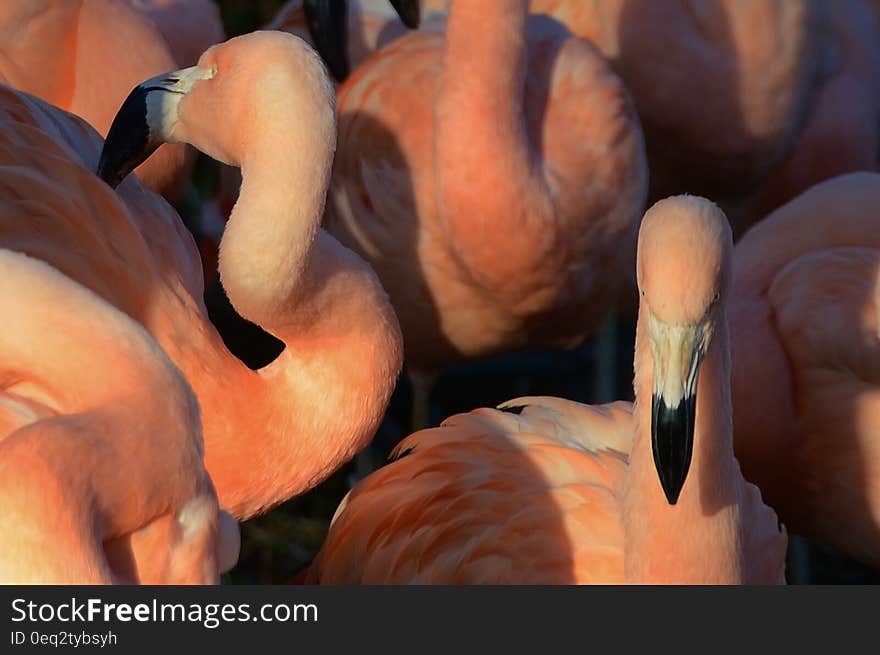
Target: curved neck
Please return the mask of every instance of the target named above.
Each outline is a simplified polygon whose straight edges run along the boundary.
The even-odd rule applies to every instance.
[[[365,263],[317,227],[323,210],[336,136],[331,103],[330,116],[318,126],[305,124],[271,132],[275,138],[254,142],[242,163],[242,188],[220,245],[219,264],[221,281],[233,306],[240,314],[285,342],[285,351],[273,362],[255,374],[235,360],[236,389],[209,379],[198,393],[213,396],[208,406],[226,409],[205,414],[206,466],[215,480],[222,505],[240,518],[253,515],[319,483],[369,442],[382,419],[402,362],[401,339],[396,317],[377,278]]]
[[[727,326],[723,308],[719,313],[715,334],[700,368],[696,399],[696,414],[692,461],[688,476],[676,505],[669,505],[662,490],[653,460],[651,438],[653,371],[653,360],[646,327],[646,310],[641,307],[636,337],[635,408],[637,431],[631,454],[630,470],[624,492],[625,568],[626,581],[634,583],[707,582],[722,584],[739,582],[743,580],[737,540],[729,537],[739,531],[740,523],[738,501],[742,479],[733,451],[730,388],[730,369]]]
[[[471,255],[470,269],[480,272],[482,258],[498,255],[494,239],[499,234],[519,234],[532,221],[538,223],[552,212],[549,194],[527,134],[524,107],[525,84],[527,65],[526,23],[528,4],[525,0],[466,0],[452,3],[447,24],[442,78],[437,99],[435,134],[439,211],[443,216],[452,240],[465,260]],[[474,216],[480,216],[482,229],[474,230]]]
[[[272,333],[272,328],[296,313],[296,304],[305,280],[305,273],[323,210],[335,144],[335,132],[301,129],[290,138],[258,139],[241,165],[242,182],[238,199],[233,208],[219,247],[219,267],[220,279],[232,305],[242,316]]]
[[[501,122],[504,128],[514,129],[522,125],[522,111],[527,55],[525,25],[528,12],[528,0],[468,0],[452,2],[446,28],[441,105],[454,111],[445,118],[454,119],[459,115],[468,121],[468,114],[476,110],[484,115],[476,117],[496,125]]]

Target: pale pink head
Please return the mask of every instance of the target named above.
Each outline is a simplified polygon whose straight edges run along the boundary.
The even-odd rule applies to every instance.
[[[243,166],[248,153],[259,152],[261,144],[277,143],[281,134],[286,138],[298,131],[286,124],[306,112],[310,115],[309,129],[320,131],[325,141],[335,144],[335,94],[325,68],[317,54],[300,38],[282,32],[263,31],[246,34],[209,48],[194,66],[154,77],[135,87],[119,111],[107,136],[98,167],[98,175],[114,187],[135,167],[164,142],[182,142],[191,144],[212,158],[234,166]]]
[[[723,212],[710,201],[695,196],[678,196],[659,201],[646,213],[640,229],[637,258],[637,277],[641,296],[640,323],[649,342],[653,361],[652,418],[651,430],[654,459],[663,489],[670,504],[676,503],[690,466],[694,435],[697,383],[700,366],[711,344],[719,323],[724,321],[723,306],[730,287],[732,240],[730,227]]]

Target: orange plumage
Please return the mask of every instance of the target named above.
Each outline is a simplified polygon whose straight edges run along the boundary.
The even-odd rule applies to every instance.
[[[429,373],[451,362],[541,344],[574,344],[595,328],[613,302],[627,267],[646,193],[647,175],[640,129],[625,89],[592,46],[539,19],[528,18],[525,1],[477,2],[454,3],[445,31],[420,30],[397,40],[363,63],[338,90],[339,142],[324,224],[329,231],[371,263],[388,291],[402,324],[409,368]]]
[[[744,480],[734,457],[730,413],[730,373],[725,309],[730,286],[731,232],[722,213],[709,202],[688,196],[658,202],[644,217],[639,244],[639,284],[642,292],[635,358],[636,402],[593,407],[554,398],[518,398],[493,409],[482,409],[448,419],[441,427],[414,433],[396,448],[395,460],[357,485],[339,506],[327,539],[305,579],[323,584],[380,583],[507,583],[532,584],[646,582],[685,583],[765,583],[782,582],[786,539],[773,511],[762,503],[759,490]],[[656,477],[664,465],[656,456],[657,397],[673,400],[682,387],[690,351],[706,347],[696,387],[692,463],[675,504],[670,504]],[[688,339],[697,335],[708,340],[695,344]]]
[[[296,86],[266,87],[268,93],[288,94],[308,90],[307,110],[301,99],[289,98],[275,121],[293,120],[298,106],[306,113],[300,129],[316,135],[311,159],[276,135],[271,151],[262,149],[246,159],[254,172],[247,180],[221,247],[222,280],[232,300],[250,303],[243,313],[286,341],[286,352],[265,368],[254,372],[229,353],[204,311],[201,264],[192,238],[169,205],[130,176],[114,191],[93,174],[103,142],[85,123],[34,98],[0,86],[0,161],[7,168],[0,180],[0,245],[44,260],[140,322],[159,343],[193,388],[201,404],[206,448],[206,466],[215,483],[222,506],[239,517],[250,516],[314,486],[355,454],[373,435],[387,405],[400,365],[400,339],[395,317],[377,281],[366,265],[317,228],[325,188],[309,186],[329,169],[334,134],[332,88],[320,63],[293,37],[261,32],[216,47],[209,56],[251,74],[230,76],[231,86],[216,92],[243,98],[254,96],[234,84],[260,85],[266,57],[276,57],[267,74],[283,73],[298,82]],[[270,115],[268,126],[240,123],[243,129],[219,130],[219,139],[231,134],[249,149],[267,142],[252,131],[275,130]],[[274,271],[274,277],[248,275],[229,266],[235,249]],[[304,193],[288,195],[292,181],[276,186],[260,171],[296,171],[298,162]],[[274,261],[264,247],[256,259],[247,244],[254,234],[263,235],[260,218],[277,230],[268,237],[276,249]],[[199,102],[189,97],[186,118],[206,135],[198,142],[205,145],[220,121],[198,119]],[[294,254],[295,271],[278,267],[278,261]],[[274,214],[263,214],[253,202],[270,202]],[[284,158],[296,153],[297,161],[287,167]],[[207,93],[205,107],[226,106],[212,101]],[[272,188],[284,196],[279,200],[265,191]]]

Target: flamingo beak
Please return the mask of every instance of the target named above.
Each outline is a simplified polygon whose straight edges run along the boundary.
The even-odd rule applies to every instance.
[[[155,76],[136,86],[122,104],[111,125],[99,159],[96,174],[114,189],[127,175],[150,156],[162,143],[174,141],[174,127],[177,123],[179,102],[192,89],[196,82],[213,77],[217,70],[195,66]]]
[[[348,11],[347,0],[304,0],[303,7],[310,35],[317,51],[326,63],[329,70],[335,79],[341,82],[348,76],[350,68],[347,44],[347,17]]]
[[[390,0],[393,7],[400,18],[404,25],[410,29],[414,29],[418,28],[420,21],[420,8],[418,0]]]
[[[345,81],[350,71],[350,65],[348,53],[348,0],[304,0],[303,7],[310,35],[317,51],[325,62],[333,77],[339,82]],[[389,0],[403,23],[411,29],[417,28],[420,20],[420,9],[418,0]]]
[[[711,336],[711,323],[705,321],[696,325],[677,325],[664,323],[656,319],[649,313],[649,332],[654,361],[651,430],[653,457],[663,491],[669,504],[675,506],[685,483],[691,462],[694,437],[697,386],[699,369]]]

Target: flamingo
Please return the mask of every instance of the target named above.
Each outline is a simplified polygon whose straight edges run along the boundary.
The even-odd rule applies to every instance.
[[[348,13],[346,0],[290,0],[278,12],[276,16],[264,29],[270,31],[285,31],[301,38],[309,44],[317,43],[319,52],[336,78],[341,80],[347,76],[350,65],[346,38],[350,33],[353,37],[354,50],[351,57],[356,65],[374,49],[404,33],[407,27],[415,28],[419,21],[418,0],[380,0],[356,1],[353,6],[355,11]],[[206,264],[205,277],[207,283],[213,281],[215,268],[211,270],[210,263],[216,263],[217,248],[228,216],[237,196],[241,182],[238,169],[221,165],[216,190],[203,204],[199,222],[200,228],[198,236],[199,246]],[[348,16],[348,25],[340,25],[338,21],[343,16]]]
[[[219,511],[217,498],[204,467],[198,404],[186,381],[144,329],[104,300],[40,260],[0,248],[0,302],[5,323],[0,338],[0,548],[0,582],[5,584],[212,583],[237,560],[238,534],[234,520]]]
[[[164,114],[165,125],[154,124],[153,136],[173,133],[243,166],[245,182],[222,243],[220,268],[226,290],[240,312],[286,342],[284,353],[266,367],[254,372],[228,352],[204,310],[201,265],[193,239],[171,207],[130,175],[114,191],[93,173],[103,151],[104,163],[137,157],[134,148],[145,147],[139,128],[148,117],[128,102],[105,143],[85,122],[34,97],[0,85],[0,246],[42,259],[135,319],[153,336],[192,386],[202,409],[206,467],[216,487],[221,506],[239,519],[250,517],[316,485],[366,445],[379,425],[402,363],[399,326],[384,291],[367,265],[318,228],[334,144],[333,91],[321,62],[300,39],[275,33],[256,33],[211,48],[198,65],[182,75],[184,89],[165,80],[165,88],[139,87],[135,94],[151,103],[170,98],[176,112]],[[283,170],[283,183],[274,181]]]
[[[196,66],[149,79],[134,89],[112,124],[97,167],[100,176],[114,187],[162,141],[186,142],[223,163],[242,168],[242,187],[219,246],[220,281],[237,313],[283,341],[286,350],[274,361],[255,373],[229,354],[207,320],[201,300],[175,319],[174,334],[155,335],[193,386],[205,413],[206,466],[216,484],[222,506],[240,518],[255,514],[320,482],[368,443],[382,419],[402,362],[401,336],[395,314],[377,278],[367,264],[319,228],[335,145],[334,91],[321,60],[301,39],[279,32],[255,32],[207,49]],[[190,238],[186,240],[191,261],[197,261]]]
[[[695,3],[685,0],[658,3],[651,0],[605,0],[595,3],[566,0],[535,0],[532,7],[537,11],[548,11],[564,22],[574,33],[594,41],[613,64],[632,93],[644,130],[651,170],[652,198],[685,191],[736,197],[752,188],[785,153],[794,141],[808,106],[818,65],[819,9],[811,0],[717,0]]]
[[[877,25],[861,0],[846,0],[833,8],[810,0],[715,0],[696,4],[685,1],[657,3],[652,0],[530,0],[529,9],[561,21],[575,35],[590,40],[605,54],[631,91],[643,126],[651,172],[651,199],[685,191],[710,194],[724,205],[737,234],[788,200],[818,182],[847,171],[877,168],[877,118],[880,102],[876,95],[880,65]],[[370,0],[350,0],[349,33],[365,35],[351,38],[352,60],[359,63],[404,34],[397,23]],[[428,0],[422,3],[423,15],[444,15],[450,0]],[[305,29],[294,13],[275,24],[301,33]]]
[[[133,85],[146,78],[190,62],[174,60],[174,53],[186,53],[185,40],[192,40],[192,34],[182,35],[181,23],[176,17],[172,21],[161,9],[170,1],[179,5],[181,0],[130,0],[123,2],[100,0],[61,0],[55,1],[9,0],[0,4],[0,81],[46,100],[52,104],[83,117],[102,135],[106,135],[117,109]],[[193,159],[182,145],[169,145],[136,172],[150,188],[163,194],[172,202],[180,198],[187,182]],[[198,12],[207,31],[216,36],[220,17]],[[168,42],[163,37],[163,31],[173,38]],[[112,58],[112,66],[107,66],[108,58]]]
[[[878,153],[880,149],[880,91],[880,30],[862,0],[844,0],[833,5],[833,10],[822,4],[824,23],[820,79],[804,125],[784,160],[775,165],[753,194],[747,199],[746,206],[753,217],[763,217],[815,184],[847,172],[878,169]]]
[[[730,310],[733,359],[733,398],[736,451],[748,479],[755,481],[791,531],[832,545],[851,556],[880,568],[880,298],[880,174],[855,172],[816,185],[754,226],[737,245]]]
[[[877,153],[880,143],[877,126],[880,115],[880,43],[877,26],[863,0],[847,0],[833,5],[809,0],[715,0],[700,3],[641,0],[604,0],[598,3],[573,0],[532,0],[531,9],[552,14],[580,36],[593,40],[613,63],[631,91],[642,122],[650,164],[652,199],[683,191],[711,194],[725,207],[737,234],[812,185],[850,170],[877,170]]]
[[[402,326],[408,368],[416,387],[415,425],[422,424],[432,374],[449,363],[527,347],[576,344],[595,328],[615,299],[623,273],[631,262],[631,251],[647,192],[647,172],[641,131],[626,90],[595,49],[542,18],[528,19],[525,0],[477,0],[453,3],[445,32],[416,32],[395,41],[361,65],[338,91],[339,143],[324,222],[327,230],[370,262],[387,289]]]
[[[759,490],[744,479],[734,456],[730,395],[730,365],[726,308],[730,289],[732,244],[730,228],[722,211],[705,199],[682,195],[658,202],[644,215],[638,239],[637,276],[641,292],[635,354],[635,402],[588,406],[556,398],[532,397],[513,399],[494,409],[482,409],[452,417],[440,427],[417,432],[401,442],[393,455],[396,459],[355,486],[336,512],[325,544],[305,576],[306,582],[339,583],[778,583],[783,582],[786,535],[773,510],[763,504]]]

